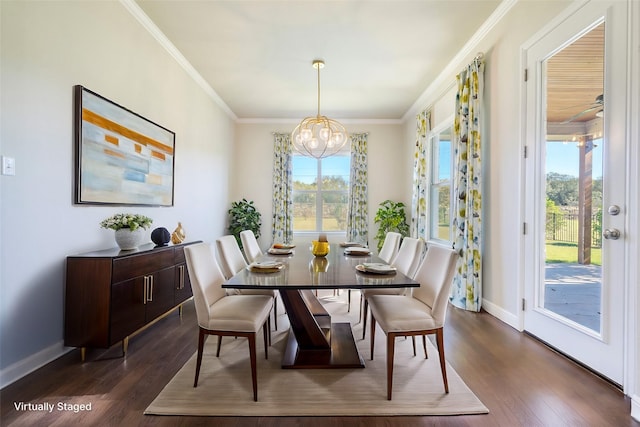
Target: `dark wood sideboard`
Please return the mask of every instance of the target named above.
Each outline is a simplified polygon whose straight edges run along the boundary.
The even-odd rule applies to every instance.
[[[133,334],[174,309],[178,308],[193,295],[186,266],[184,246],[197,242],[157,247],[152,243],[140,246],[137,250],[123,251],[116,248],[85,253],[67,257],[66,265],[65,315],[64,345],[81,348],[81,357],[84,362],[86,348],[108,348],[121,341],[123,352],[126,356],[129,337]]]

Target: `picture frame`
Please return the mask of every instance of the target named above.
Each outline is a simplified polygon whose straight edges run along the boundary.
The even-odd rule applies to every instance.
[[[75,167],[74,204],[136,206],[174,206],[175,133],[118,104],[80,85],[75,85],[74,90],[74,113]]]

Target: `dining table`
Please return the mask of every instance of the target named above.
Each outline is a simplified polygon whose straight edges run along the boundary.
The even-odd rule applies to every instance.
[[[273,289],[278,290],[289,320],[290,328],[282,361],[282,368],[365,368],[364,360],[359,353],[352,331],[350,322],[333,322],[331,316],[316,296],[314,291],[325,289],[352,289],[403,288],[419,287],[419,283],[392,268],[381,271],[370,272],[362,266],[387,265],[382,260],[367,250],[350,253],[347,244],[331,244],[327,256],[314,256],[310,246],[302,245],[276,250],[272,249],[222,284],[222,288],[239,289]]]

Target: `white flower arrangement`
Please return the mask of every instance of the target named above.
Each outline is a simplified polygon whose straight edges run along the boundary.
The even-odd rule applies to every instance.
[[[138,214],[120,213],[109,217],[100,222],[100,227],[107,229],[120,230],[118,229],[128,228],[133,231],[139,228],[147,229],[153,221],[152,219],[146,216]]]

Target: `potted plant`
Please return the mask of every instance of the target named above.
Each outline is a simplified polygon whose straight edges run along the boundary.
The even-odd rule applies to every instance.
[[[240,201],[232,202],[231,207],[228,211],[230,217],[228,230],[230,234],[233,234],[242,250],[242,243],[240,237],[240,232],[247,230],[252,230],[257,240],[260,236],[261,220],[261,215],[254,205],[252,201],[248,201],[244,198]]]
[[[115,231],[115,241],[122,250],[129,250],[136,249],[139,245],[142,239],[144,231],[152,224],[153,220],[146,216],[138,214],[123,213],[119,213],[111,216],[100,222],[100,227],[107,229],[111,229]]]
[[[409,236],[409,226],[406,221],[405,206],[402,202],[394,202],[390,200],[386,200],[380,204],[380,206],[375,215],[374,222],[379,225],[379,227],[375,238],[378,242],[377,244],[378,252],[382,248],[387,232],[393,231],[399,233],[404,237]]]

